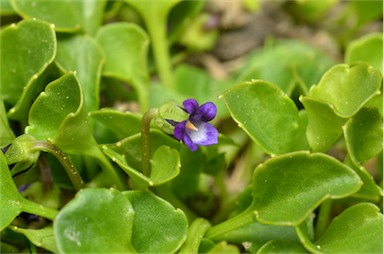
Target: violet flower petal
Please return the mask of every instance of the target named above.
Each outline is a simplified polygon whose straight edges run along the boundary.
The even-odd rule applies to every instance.
[[[174,131],[174,137],[179,140],[183,140],[183,136],[185,135],[185,127],[186,121],[184,121],[179,123],[175,126]]]
[[[211,120],[216,116],[217,110],[216,106],[215,104],[211,102],[208,102],[200,106],[196,112],[195,116],[199,118],[200,119],[196,119],[197,121],[201,120],[206,122]],[[191,119],[192,121],[195,119]]]
[[[199,107],[198,102],[196,100],[192,99],[188,99],[184,101],[183,104],[184,107],[189,114],[193,115]]]
[[[187,146],[191,151],[195,151],[199,148],[198,147],[191,139],[190,136],[186,133],[185,134],[183,137],[183,141],[186,146],[187,144]]]

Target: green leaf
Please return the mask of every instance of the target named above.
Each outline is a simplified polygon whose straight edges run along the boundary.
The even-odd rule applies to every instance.
[[[13,219],[21,213],[22,209],[19,199],[20,197],[19,193],[12,179],[10,171],[8,167],[7,161],[3,153],[0,153],[0,202],[2,209],[0,220],[0,232],[13,221]]]
[[[155,185],[159,185],[167,182],[171,180],[177,176],[180,172],[180,168],[181,166],[180,161],[180,157],[178,151],[167,146],[160,146],[155,152],[151,160],[151,172],[150,177],[154,184]]]
[[[90,112],[90,118],[96,120],[104,125],[114,133],[119,140],[132,135],[139,133],[141,129],[141,119],[140,115],[130,112],[123,112],[112,109],[105,108],[97,111]]]
[[[6,104],[15,105],[19,99],[20,95],[23,93],[23,89],[35,80],[54,59],[56,52],[56,42],[55,33],[52,25],[43,21],[33,20],[22,20],[17,25],[13,24],[3,29],[0,34],[1,46],[1,57],[0,62],[5,63],[0,65],[0,84],[1,82],[0,94]]]
[[[314,211],[319,204],[326,199],[330,198],[335,199],[346,197],[354,193],[360,189],[362,182],[356,173],[350,168],[331,157],[324,154],[316,153],[312,154],[305,152],[295,152],[270,159],[256,168],[253,177],[253,199],[252,206],[255,212],[257,220],[262,223],[277,225],[297,225],[304,221],[310,213]]]
[[[282,240],[271,240],[260,248],[257,253],[258,254],[271,253],[280,253],[284,254],[289,253],[308,253],[304,247],[298,243],[294,243]]]
[[[131,240],[133,221],[135,216],[135,212],[128,198],[122,193],[113,189],[98,189],[83,189],[76,194],[75,198],[68,203],[60,212],[57,216],[53,225],[55,237],[58,247],[60,253],[68,253],[79,252],[83,253],[108,252],[136,253],[135,249],[132,245]]]
[[[10,128],[8,120],[6,116],[6,112],[3,101],[0,97],[0,147],[4,146],[5,145],[10,144],[15,137],[15,136],[11,128]]]
[[[136,215],[133,222],[132,235],[132,243],[138,253],[175,253],[185,241],[187,236],[188,224],[185,214],[180,210],[175,208],[166,201],[147,191],[128,191],[123,193],[131,202]]]
[[[18,232],[24,234],[33,244],[37,246],[45,249],[54,253],[58,253],[59,251],[57,247],[52,226],[47,226],[47,227],[40,229],[25,229],[17,227],[12,227],[12,229],[16,232]]]
[[[379,89],[382,82],[382,76],[381,72],[364,63],[359,63],[353,65],[341,64],[334,66],[325,73],[317,86],[313,86],[310,91],[309,95],[322,101],[333,105],[336,114],[341,117],[350,117],[357,113],[369,99],[380,93]]]
[[[134,24],[120,23],[113,23],[115,24],[104,25],[98,32],[96,38],[103,50],[105,55],[106,61],[102,71],[102,75],[115,78],[127,82],[135,88],[138,95],[142,113],[149,109],[148,90],[147,92],[149,80],[147,66],[147,57],[149,41],[147,34],[138,26]]]
[[[0,153],[0,204],[2,208],[2,212],[0,218],[0,232],[14,220],[22,211],[34,214],[53,220],[57,213],[57,211],[43,206],[36,203],[28,200],[21,196],[18,190],[13,181],[10,171],[8,167],[7,161],[3,153]]]
[[[276,86],[265,81],[253,80],[254,81],[244,82],[228,90],[221,96],[224,100],[231,115],[241,128],[245,130],[252,139],[267,153],[273,155],[281,154],[292,151],[296,141],[294,138],[299,129],[299,119],[298,110],[293,101]]]
[[[101,48],[94,39],[88,36],[68,36],[66,37],[60,37],[58,41],[56,61],[57,61],[59,65],[67,71],[71,71],[75,72],[83,91],[86,107],[88,111],[98,110],[99,106],[99,89],[102,64],[104,60],[103,52]]]
[[[21,95],[15,106],[10,109],[8,113],[9,119],[18,120],[25,126],[27,123],[29,111],[33,102],[44,89],[47,84],[61,76],[60,72],[58,68],[55,63],[51,63],[53,64],[48,65],[46,69],[35,79],[32,80],[25,86]]]
[[[179,154],[176,150],[171,148],[167,146],[161,146],[155,151],[151,160],[151,173],[150,177],[144,176],[141,172],[134,168],[128,165],[125,155],[119,153],[114,150],[110,146],[104,145],[102,148],[105,154],[109,157],[115,162],[128,174],[135,185],[144,187],[161,185],[173,179],[179,174],[180,170],[180,161]]]
[[[84,106],[84,101],[78,81],[74,74],[70,73],[50,83],[34,102],[31,108],[29,116],[29,125],[26,129],[26,133],[31,135],[40,140],[47,140],[51,142],[67,153],[79,153],[92,155],[94,149],[97,148],[96,143],[90,131],[86,112]]]
[[[380,113],[377,109],[373,108],[362,108],[356,115],[349,119],[343,128],[345,138],[348,152],[352,160],[358,167],[374,156],[383,150],[383,121],[382,117]]]
[[[347,209],[333,220],[327,230],[315,244],[321,247],[319,249],[325,253],[383,253],[383,215],[378,207],[370,203],[360,203]]]
[[[373,34],[369,34],[351,42],[348,46],[346,50],[345,58],[345,62],[350,64],[354,62],[358,62],[361,61],[369,63],[373,67],[379,70],[382,70],[383,64],[382,65],[383,45],[383,33],[375,33]]]
[[[241,72],[237,82],[244,81],[248,81],[252,79],[258,79],[267,80],[276,85],[287,94],[290,95],[297,85],[302,92],[302,94],[306,94],[311,86],[319,81],[321,77],[327,69],[331,67],[334,62],[323,53],[303,42],[293,40],[287,41],[279,41],[273,45],[250,54],[246,64]]]
[[[39,0],[33,1],[15,0],[11,0],[11,4],[15,11],[25,19],[34,18],[41,19],[54,24],[57,31],[64,32],[73,32],[81,30],[93,36],[103,20],[104,9],[106,2],[105,0],[90,1],[74,1],[70,0],[54,1]]]
[[[306,132],[307,140],[312,150],[318,152],[324,152],[328,150],[339,138],[342,134],[342,126],[348,120],[338,116],[334,113],[333,106],[325,103],[317,99],[307,96],[303,96],[305,97],[300,97],[300,100],[303,104],[305,108],[307,114],[308,120],[308,124]]]

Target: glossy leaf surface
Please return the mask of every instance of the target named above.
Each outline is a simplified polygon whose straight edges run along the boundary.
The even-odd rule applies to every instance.
[[[27,19],[30,18],[37,18],[48,22],[54,24],[57,31],[64,32],[72,32],[81,30],[93,35],[97,29],[101,24],[103,16],[103,10],[105,6],[105,0],[89,1],[74,1],[70,0],[58,1],[53,1],[39,0],[33,1],[11,0],[11,4],[18,14]]]
[[[0,35],[1,43],[1,63],[0,67],[1,72],[0,79],[1,83],[0,94],[5,102],[12,105],[16,104],[25,87],[36,79],[53,60],[56,53],[56,40],[53,27],[48,23],[42,21],[32,20],[25,20],[7,27],[2,30]],[[28,44],[23,43],[28,40]]]
[[[248,134],[266,153],[274,155],[292,151],[293,149],[294,138],[299,128],[299,120],[298,111],[293,101],[278,88],[272,84],[265,81],[256,80],[254,81],[244,82],[225,92],[222,97],[231,115],[241,128],[243,128]]]
[[[383,148],[383,120],[380,114],[377,109],[371,108],[362,108],[358,113],[347,122],[343,129],[347,147],[350,156],[353,162],[357,165],[361,165],[369,159],[380,152]]]
[[[308,253],[305,248],[303,248],[300,244],[296,243],[289,242],[281,240],[271,240],[263,246],[258,250],[257,254],[272,253],[280,253],[284,254],[289,253]]]
[[[309,95],[325,102],[333,105],[336,114],[341,117],[349,117],[355,114],[369,99],[378,94],[382,81],[382,74],[377,70],[366,64],[361,63],[352,65],[342,64],[336,65],[327,71],[323,76],[318,85],[311,88]]]
[[[298,225],[324,200],[330,198],[335,199],[345,197],[354,193],[359,190],[362,184],[361,180],[353,170],[331,157],[326,155],[317,153],[311,154],[304,152],[297,152],[284,155],[270,159],[256,168],[253,178],[253,200],[252,205],[256,215],[257,220],[263,223],[277,225]]]
[[[131,243],[132,225],[135,214],[131,203],[125,195],[114,189],[84,189],[77,193],[76,197],[61,210],[54,222],[54,233],[60,253],[87,252],[97,253],[108,252],[134,253],[136,252]]]
[[[99,106],[99,89],[102,64],[104,61],[103,53],[101,48],[93,38],[86,36],[66,36],[68,37],[63,37],[58,40],[58,46],[56,60],[60,66],[66,70],[66,71],[75,72],[83,91],[86,107],[88,111],[98,110]]]
[[[313,151],[323,152],[330,148],[338,139],[342,134],[342,126],[347,120],[338,116],[334,113],[332,105],[323,102],[315,98],[307,96],[303,97],[300,97],[300,100],[303,104],[305,108],[308,118],[308,124],[306,134],[307,139],[310,146]]]
[[[360,203],[347,209],[332,221],[332,222],[327,230],[315,244],[319,246],[322,252],[329,253],[383,253],[383,216],[378,207],[370,203]]]
[[[175,208],[166,201],[147,191],[128,191],[123,193],[131,202],[136,215],[133,221],[132,236],[132,243],[138,253],[174,253],[182,245],[186,238],[188,226],[187,219],[184,213],[180,210]]]

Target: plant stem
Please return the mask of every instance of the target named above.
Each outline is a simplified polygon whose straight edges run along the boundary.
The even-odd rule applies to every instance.
[[[20,201],[22,207],[22,211],[25,212],[36,215],[53,220],[58,213],[58,211],[54,209],[46,207],[40,204],[38,204],[27,199],[22,199],[24,200]]]
[[[318,215],[317,216],[317,221],[315,227],[315,238],[318,239],[325,231],[329,223],[329,217],[332,206],[332,201],[331,199],[327,199],[321,204]]]
[[[158,20],[153,18],[148,18],[146,23],[149,34],[151,38],[152,46],[156,64],[160,78],[165,88],[169,89],[173,87],[173,79],[171,70],[171,66],[168,46],[167,41],[166,24],[162,22],[158,22]]]
[[[188,230],[188,237],[179,251],[180,254],[198,253],[200,245],[201,239],[203,238],[204,234],[206,231],[211,225],[209,221],[205,219],[201,218],[196,218],[191,225]]]
[[[79,172],[76,168],[71,161],[67,155],[58,148],[52,144],[48,142],[44,141],[37,141],[35,144],[35,148],[42,150],[42,151],[50,153],[56,157],[59,161],[66,171],[72,183],[76,189],[77,190],[79,190],[85,187],[84,181],[83,180]]]
[[[142,152],[142,171],[145,176],[149,177],[151,172],[150,158],[151,154],[150,133],[150,125],[151,121],[154,117],[158,116],[158,110],[159,109],[155,108],[147,111],[144,115],[141,122],[141,130]]]
[[[219,224],[212,227],[206,232],[205,237],[210,239],[214,241],[218,241],[223,239],[220,237],[224,234],[239,228],[243,226],[245,226],[254,222],[254,215],[252,206],[250,206],[250,207],[241,213]]]

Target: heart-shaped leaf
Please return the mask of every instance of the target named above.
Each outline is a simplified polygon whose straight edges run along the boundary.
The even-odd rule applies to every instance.
[[[379,89],[382,82],[382,76],[381,72],[364,63],[359,63],[350,65],[344,64],[335,65],[324,74],[318,85],[311,88],[309,95],[332,105],[335,112],[338,116],[347,118],[352,116],[360,110],[367,101],[376,95],[380,93]]]
[[[263,223],[277,225],[298,225],[324,200],[330,198],[336,199],[348,196],[359,190],[362,184],[361,180],[353,170],[338,161],[332,157],[318,153],[312,154],[305,152],[297,152],[272,158],[256,168],[253,178],[253,201],[252,206],[255,212],[257,220]]]
[[[180,210],[175,208],[166,201],[147,191],[128,191],[123,193],[131,202],[136,215],[133,221],[132,234],[132,244],[138,253],[175,253],[184,242],[187,236],[188,223],[185,214]]]
[[[135,212],[129,200],[125,195],[114,189],[95,189],[84,189],[78,192],[74,199],[69,202],[60,212],[57,216],[53,225],[55,237],[58,247],[60,253],[69,253],[78,252],[87,253],[104,252],[137,253],[131,243],[132,228]]]
[[[369,159],[380,152],[383,148],[383,120],[381,115],[376,108],[363,108],[347,122],[343,129],[347,147],[349,155],[354,163],[358,166],[362,165],[364,163]]]
[[[34,102],[31,108],[29,116],[29,125],[26,129],[26,133],[31,135],[40,140],[47,140],[56,145],[64,151],[70,153],[92,153],[92,149],[97,148],[96,143],[90,131],[86,112],[84,106],[84,102],[81,90],[77,79],[72,72],[50,83]]]
[[[99,106],[99,89],[102,63],[104,62],[104,58],[102,50],[95,40],[88,36],[68,36],[66,37],[62,37],[58,40],[56,61],[67,71],[71,71],[75,72],[83,91],[86,107],[88,111],[98,110]]]
[[[383,33],[376,33],[374,34],[370,34],[362,37],[356,40],[351,42],[348,46],[346,51],[345,60],[346,63],[350,63],[362,61],[368,63],[378,70],[382,70],[382,66],[383,66],[382,62],[383,48]]]
[[[294,102],[277,87],[274,85],[265,81],[253,80],[254,81],[244,82],[226,91],[222,96],[232,117],[264,151],[269,154],[276,155],[292,151],[296,140],[294,139],[299,129],[299,119],[298,110]]]
[[[328,149],[338,140],[342,133],[342,126],[348,120],[338,116],[334,113],[332,105],[319,101],[318,99],[307,96],[303,96],[305,97],[300,97],[300,100],[303,104],[308,117],[308,124],[306,132],[307,139],[309,144],[313,151],[320,152],[326,151]]]
[[[383,253],[383,215],[378,207],[370,203],[360,203],[347,209],[337,217],[332,220],[332,222],[326,231],[315,244],[320,247],[320,250],[325,253]]]
[[[73,1],[71,0],[55,1],[38,0],[34,1],[12,0],[11,1],[12,6],[17,13],[26,19],[37,18],[54,24],[57,31],[64,32],[72,32],[80,30],[87,32],[89,34],[93,35],[101,24],[103,20],[103,15],[106,2],[105,0],[90,1]]]
[[[16,25],[14,24],[3,29],[0,34],[1,46],[1,57],[0,62],[3,62],[0,66],[1,73],[0,78],[1,87],[0,94],[6,104],[15,105],[19,99],[20,95],[23,93],[23,89],[32,83],[54,59],[56,52],[56,39],[54,30],[52,25],[43,21],[33,20],[23,20]]]
[[[148,90],[147,92],[149,80],[147,66],[147,57],[149,40],[145,32],[138,26],[134,24],[120,23],[111,24],[103,26],[98,32],[96,38],[104,52],[106,60],[102,73],[105,76],[116,78],[129,83],[135,88],[138,95],[142,113],[148,110],[149,105]]]

